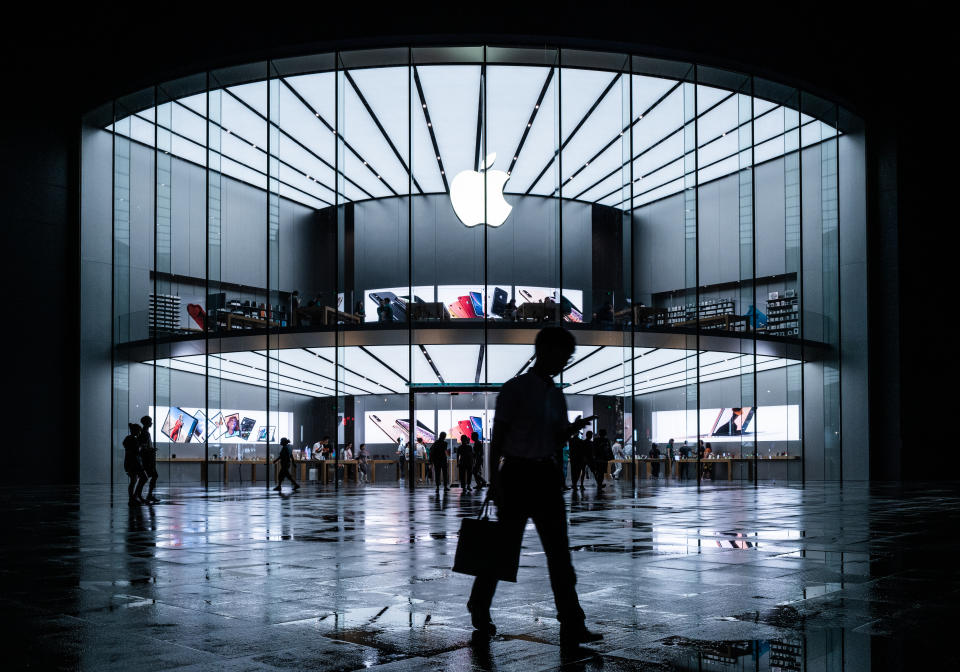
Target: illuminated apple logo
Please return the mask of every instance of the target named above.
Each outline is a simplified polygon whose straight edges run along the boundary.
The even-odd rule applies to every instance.
[[[466,170],[459,173],[453,180],[450,190],[450,197],[455,213],[465,226],[471,227],[484,223],[485,216],[487,225],[495,227],[502,225],[513,208],[503,197],[503,188],[509,176],[505,171],[487,169],[495,163],[496,153],[490,153],[480,167],[480,171]]]

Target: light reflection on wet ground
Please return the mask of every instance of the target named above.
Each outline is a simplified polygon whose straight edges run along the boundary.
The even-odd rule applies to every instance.
[[[461,518],[477,513],[482,498],[453,491],[438,499],[430,489],[411,494],[393,485],[320,489],[310,485],[294,496],[276,496],[260,487],[172,489],[165,504],[130,510],[120,492],[97,487],[29,492],[0,491],[0,512],[7,527],[0,567],[0,599],[8,648],[8,669],[141,669],[498,670],[605,669],[820,670],[901,669],[935,657],[956,664],[960,657],[937,636],[950,626],[960,591],[960,575],[953,570],[960,489],[810,485],[806,487],[646,486],[637,494],[615,483],[602,497],[578,496],[570,501],[570,541],[582,604],[592,627],[605,633],[604,641],[578,653],[562,655],[544,558],[532,524],[527,531],[518,584],[502,584],[492,610],[499,634],[489,642],[475,642],[464,606],[471,579],[450,572]]]

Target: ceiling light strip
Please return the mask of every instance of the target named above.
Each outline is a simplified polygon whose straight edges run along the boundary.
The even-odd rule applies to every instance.
[[[336,130],[296,89],[293,85],[289,83],[286,79],[281,77],[279,81],[284,84],[287,88],[314,117],[329,131],[334,134],[336,140],[335,145],[341,143],[375,176],[379,176],[375,168],[368,163]],[[367,196],[369,198],[374,198],[374,196],[346,174],[345,170],[335,170],[335,174],[342,175],[344,179]],[[387,182],[381,179],[380,181],[396,196],[397,192],[393,190]],[[326,161],[323,162],[332,168]]]
[[[535,105],[531,113],[526,126],[523,131],[517,147],[513,154],[507,173],[511,174],[517,162],[528,135],[536,118],[553,77],[555,68],[551,67],[548,72]]]
[[[424,345],[418,343],[418,346],[426,360],[436,376],[438,380],[441,384],[445,384],[446,382],[441,375],[438,369],[429,354]]]
[[[403,158],[391,139],[377,116],[348,70],[344,70],[344,75],[354,90],[363,106],[386,141],[403,168],[410,176],[414,185],[419,192],[423,194],[423,190],[412,173],[410,167]]]
[[[580,166],[566,181],[571,181],[618,141],[622,141],[623,136],[633,129],[633,127],[661,103],[680,86],[681,82],[678,82],[662,95],[625,127],[602,148],[586,161],[584,165]],[[627,164],[623,163],[620,167],[609,173],[598,181],[581,191],[571,198],[577,199],[584,193],[604,181],[617,172],[622,170]],[[559,192],[559,187],[554,192],[555,194]],[[628,142],[630,137],[628,134]]]
[[[373,380],[339,363],[334,363],[333,361],[310,348],[301,348],[306,351],[325,361],[332,364],[336,367],[370,382],[392,393],[399,394],[399,392],[390,387],[375,380]],[[363,390],[361,387],[347,383],[341,380],[340,384],[358,389]],[[364,390],[368,394],[376,394],[371,392]]]
[[[267,173],[236,158],[213,149],[205,147],[196,141],[186,136],[163,125],[158,123],[156,126],[177,137],[179,137],[197,146],[206,151],[208,149],[215,154],[226,160],[243,167],[265,177],[268,177]],[[327,205],[331,205],[328,201],[319,196],[287,182],[275,177],[278,183],[302,194],[310,198],[321,202]],[[213,174],[224,176],[248,184],[257,188],[262,188],[261,186],[247,182],[243,179],[232,176],[222,171],[211,168]],[[128,138],[129,141],[150,149],[160,151],[165,151],[129,136],[123,136]],[[178,159],[185,162],[203,168],[207,168],[203,164],[193,161],[178,154],[172,154]],[[296,168],[276,157],[275,158],[282,164],[299,174],[304,172]],[[137,112],[136,117],[152,125],[155,123]],[[232,134],[237,138],[249,144],[254,145],[250,141],[237,134]],[[253,147],[257,150],[263,152],[259,147]],[[124,135],[118,131],[114,132]],[[313,207],[312,204],[308,207]]]
[[[413,66],[413,76],[425,121],[429,135],[437,161],[441,179],[443,183],[445,192],[449,192],[449,185],[446,179],[440,151],[432,125],[432,123],[419,76],[417,66]]]
[[[529,195],[533,189],[550,167],[557,159],[559,155],[565,148],[595,110],[612,89],[615,83],[622,77],[622,73],[617,73],[611,80],[603,91],[583,116],[567,137],[561,144],[559,148],[555,150],[553,155],[524,193],[524,195]]]
[[[336,169],[331,164],[279,126],[276,122],[271,121],[248,103],[227,88],[221,89],[233,98],[239,103],[273,128],[309,153],[337,174]],[[349,181],[361,191],[371,198],[374,196],[352,181],[341,171],[345,179]],[[344,199],[348,200],[344,194]],[[281,77],[280,81],[284,81]]]

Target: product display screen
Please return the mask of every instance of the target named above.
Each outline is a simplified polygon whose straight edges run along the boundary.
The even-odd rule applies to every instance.
[[[282,435],[293,439],[293,413],[284,411],[270,413],[270,425],[267,424],[267,413],[263,411],[237,410],[209,410],[209,420],[204,409],[185,407],[151,407],[148,414],[155,418],[165,418],[159,429],[159,435],[154,438],[161,442],[167,441],[175,443],[203,443],[206,432],[208,444],[254,444],[258,442],[277,442]]]
[[[733,407],[700,409],[698,437],[697,410],[654,411],[652,415],[652,442],[667,443],[672,437],[676,443],[693,442],[702,439],[706,442],[718,443],[739,441],[743,439],[762,441],[777,441],[800,440],[799,424],[800,418],[799,405],[780,405],[756,408],[752,407]]]
[[[161,427],[162,434],[168,438],[171,442],[178,443],[187,443],[193,438],[195,429],[198,423],[198,419],[191,414],[177,407],[171,407],[168,411],[166,418]]]
[[[558,288],[527,286],[515,286],[515,300],[518,306],[524,303],[543,303],[549,301],[560,303],[564,321],[581,323],[585,320],[582,313],[583,297],[583,292],[580,290],[564,289],[561,296]]]
[[[518,306],[524,303],[542,303],[548,299],[560,304],[565,321],[579,323],[585,321],[582,313],[583,295],[582,290],[564,289],[562,295],[558,288],[529,286],[487,285],[486,289],[481,285],[468,285],[414,286],[412,302],[431,303],[435,301],[442,303],[451,319],[478,319],[482,318],[501,319],[505,317],[506,307],[512,298]],[[384,299],[390,299],[394,322],[404,322],[407,318],[407,306],[411,302],[409,287],[396,287],[364,291],[364,322],[379,322],[378,309]]]
[[[407,322],[407,305],[411,302],[409,286],[369,290],[364,293],[364,322],[379,322],[378,309],[383,301],[388,298],[392,309],[394,322]],[[434,302],[434,286],[415,286],[413,290],[413,302],[424,303]]]
[[[378,411],[374,412],[366,412],[364,420],[365,443],[387,443],[396,444],[398,437],[405,443],[409,441],[409,411]],[[437,437],[435,431],[431,428],[433,421],[433,411],[429,412],[417,412],[417,422],[416,437],[423,439],[425,443],[429,444],[435,441]]]

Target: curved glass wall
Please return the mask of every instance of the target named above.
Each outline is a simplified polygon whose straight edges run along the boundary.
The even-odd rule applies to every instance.
[[[840,478],[840,302],[839,109],[804,93],[742,73],[614,53],[480,46],[344,52],[243,65],[166,83],[119,100],[86,120],[84,194],[109,192],[110,250],[111,440],[118,446],[129,420],[154,414],[161,460],[204,463],[208,479],[266,478],[254,468],[273,454],[282,435],[302,449],[329,435],[332,445],[367,443],[375,454],[393,455],[393,433],[407,435],[412,408],[428,433],[460,428],[463,415],[488,433],[497,386],[531,364],[533,335],[545,323],[562,323],[576,334],[579,350],[561,379],[572,411],[592,415],[638,459],[673,437],[677,448],[702,440],[731,461],[710,471],[695,463],[684,469],[690,478]],[[121,454],[113,454],[113,474],[120,474]],[[457,398],[423,396],[456,390]],[[85,213],[85,233],[97,227]]]

